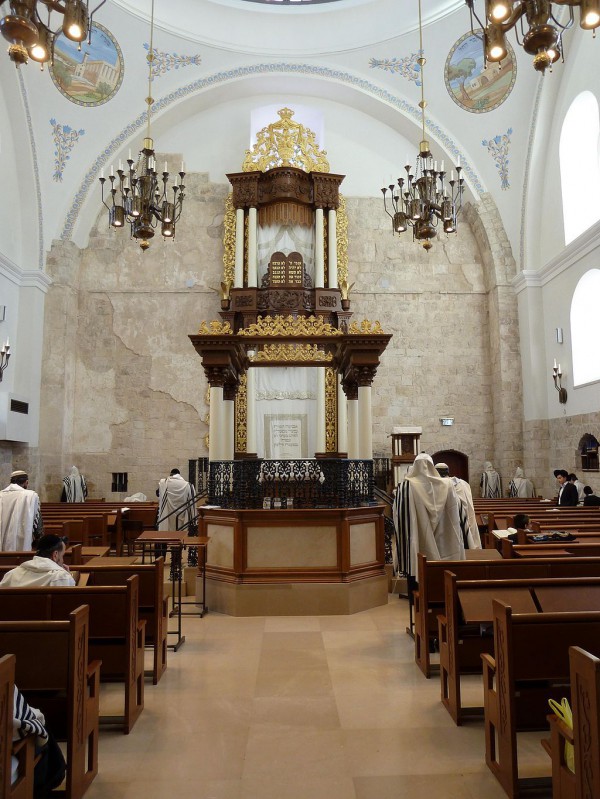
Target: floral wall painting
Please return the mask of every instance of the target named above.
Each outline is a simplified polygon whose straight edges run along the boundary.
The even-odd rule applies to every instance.
[[[86,41],[82,42],[80,51],[78,42],[72,42],[62,34],[55,40],[54,63],[49,70],[54,83],[61,93],[72,102],[84,106],[94,107],[105,103],[113,97],[120,87],[123,79],[124,65],[121,49],[111,33],[95,21],[92,25],[91,45]]]
[[[59,123],[54,118],[50,120],[54,142],[56,148],[54,152],[54,167],[53,180],[56,182],[62,182],[63,178],[63,174],[67,161],[70,160],[70,153],[74,146],[85,133],[85,129],[75,130],[68,125]]]
[[[512,128],[508,128],[507,133],[497,135],[488,140],[482,140],[482,146],[486,147],[489,153],[492,157],[498,170],[501,182],[501,189],[506,190],[510,188],[509,177],[509,147],[511,142]]]
[[[369,61],[370,68],[374,68],[381,69],[392,74],[398,74],[420,86],[421,84],[421,68],[418,63],[418,59],[422,50],[402,58],[395,57],[383,59],[371,58]]]
[[[191,65],[201,65],[201,56],[197,55],[191,56],[165,52],[153,48],[152,78],[156,78],[167,73],[172,69],[176,70]],[[149,52],[149,43],[144,43],[144,48]]]
[[[483,31],[479,29],[463,36],[452,47],[446,60],[444,74],[446,87],[452,99],[464,110],[474,113],[484,113],[494,110],[504,102],[511,92],[516,80],[517,68],[515,55],[511,45],[507,42],[507,57],[500,62],[484,64]]]

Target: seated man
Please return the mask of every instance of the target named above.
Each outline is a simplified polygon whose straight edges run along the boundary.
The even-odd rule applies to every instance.
[[[29,705],[15,684],[14,689],[13,714],[13,741],[17,741],[31,735],[36,735],[35,751],[38,758],[34,770],[34,797],[48,797],[48,792],[59,786],[64,779],[66,768],[65,759],[58,745],[52,736],[45,728],[45,719],[41,711]],[[15,782],[18,776],[18,761],[13,756],[11,766],[11,783]]]
[[[37,543],[37,554],[30,560],[7,572],[0,583],[0,587],[37,587],[74,586],[76,582],[63,560],[68,539],[52,534],[46,534]]]
[[[592,488],[589,486],[585,486],[583,490],[584,492],[584,498],[583,502],[584,506],[600,506],[600,497],[594,494]]]

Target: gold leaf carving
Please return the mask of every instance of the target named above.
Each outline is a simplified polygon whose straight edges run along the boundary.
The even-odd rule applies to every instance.
[[[326,453],[335,452],[337,448],[337,373],[335,369],[331,367],[327,367],[325,371],[325,417],[326,439]]]
[[[316,344],[278,343],[274,344],[268,344],[251,358],[252,361],[257,362],[292,361],[308,361],[329,362],[333,360],[333,355],[320,350]]]
[[[231,335],[233,331],[229,322],[227,321],[223,322],[218,320],[213,320],[208,323],[205,321],[201,322],[198,332],[199,335]]]
[[[329,173],[330,168],[325,151],[318,148],[314,132],[291,119],[295,112],[288,108],[284,108],[278,111],[280,119],[264,128],[257,134],[256,142],[251,151],[247,150],[242,168],[242,172],[260,171],[265,172],[276,167],[285,166],[296,167],[308,173],[313,172]]]
[[[344,281],[348,282],[348,221],[346,203],[345,199],[340,193],[339,198],[339,206],[337,210],[336,217],[337,259],[338,283],[340,287]]]
[[[236,214],[232,199],[232,193],[230,193],[226,199],[225,204],[224,229],[223,244],[224,248],[223,259],[223,276],[224,282],[229,282],[232,286],[234,282],[235,254],[235,236]]]
[[[335,328],[330,324],[323,321],[322,317],[300,317],[276,315],[267,317],[259,316],[256,323],[238,331],[239,335],[251,337],[276,336],[342,336],[342,331]]]
[[[245,373],[240,376],[239,386],[236,396],[235,408],[236,414],[235,427],[236,452],[247,452],[247,374]]]
[[[358,335],[369,334],[384,334],[384,331],[381,327],[379,321],[371,322],[365,319],[360,324],[357,322],[352,322],[349,328],[348,332],[353,335],[360,334]]]

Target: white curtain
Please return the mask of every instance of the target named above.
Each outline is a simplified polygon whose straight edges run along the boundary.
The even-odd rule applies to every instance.
[[[259,288],[263,277],[267,272],[268,264],[274,252],[283,252],[286,256],[293,252],[298,252],[302,255],[306,271],[314,283],[314,262],[315,240],[314,226],[309,227],[297,225],[288,225],[284,226],[275,224],[267,226],[258,226],[257,235],[258,281]]]
[[[263,458],[313,458],[316,446],[317,395],[317,367],[255,367],[256,415],[257,456]],[[289,447],[285,445],[286,431]]]

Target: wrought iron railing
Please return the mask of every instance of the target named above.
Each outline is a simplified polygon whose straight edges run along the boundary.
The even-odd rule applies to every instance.
[[[294,472],[302,472],[305,461],[281,461],[282,468],[277,472],[278,476],[272,478],[271,470],[263,467],[273,462],[258,460],[214,461],[210,463],[208,482],[208,503],[231,509],[254,509],[266,507],[266,499],[270,507],[317,508],[355,507],[375,503],[373,468],[373,460],[323,459],[310,462],[311,466],[307,479],[292,479],[288,476]],[[294,464],[299,465],[295,471]]]

